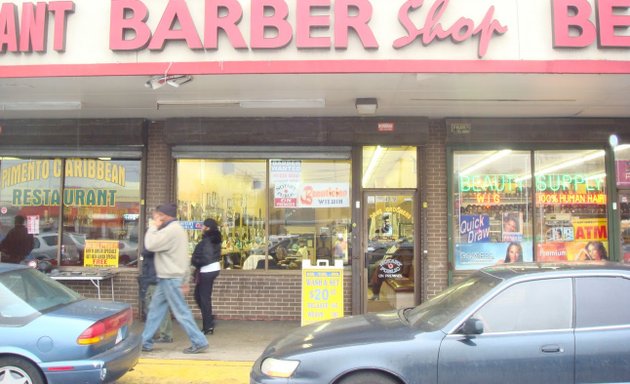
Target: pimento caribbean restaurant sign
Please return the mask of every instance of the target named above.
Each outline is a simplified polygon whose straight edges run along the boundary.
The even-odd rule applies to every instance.
[[[225,63],[261,61],[300,61],[304,62],[365,60],[380,63],[380,67],[357,68],[353,63],[353,71],[405,72],[405,67],[397,63],[392,69],[391,60],[410,60],[414,63],[432,60],[493,60],[497,61],[596,60],[621,63],[610,72],[629,72],[626,48],[630,48],[630,35],[624,32],[630,25],[630,0],[553,0],[545,1],[517,0],[512,2],[471,0],[253,0],[249,1],[229,0],[119,0],[101,1],[85,0],[65,1],[42,2],[16,1],[0,3],[0,66],[103,64],[118,64],[117,74],[138,74],[143,71],[119,64],[146,64],[155,60],[156,54],[168,50],[168,57],[177,57],[178,63],[208,62],[221,63],[216,72],[225,71]],[[306,69],[294,68],[288,72],[325,72],[326,68],[315,70],[313,66]],[[288,70],[258,68],[258,73]],[[462,72],[454,67],[439,72]],[[93,75],[75,69],[74,75]],[[93,74],[107,75],[107,67]],[[500,65],[489,71],[501,71]],[[418,67],[407,69],[417,73]],[[236,68],[233,72],[248,71]]]

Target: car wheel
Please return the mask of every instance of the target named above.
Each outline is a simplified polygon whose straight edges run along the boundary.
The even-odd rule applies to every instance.
[[[33,384],[44,384],[43,377],[39,370],[31,363],[23,359],[12,357],[4,357],[0,359],[0,383],[10,383]]]
[[[339,384],[400,384],[399,381],[386,374],[379,372],[358,372],[346,376],[336,383]]]

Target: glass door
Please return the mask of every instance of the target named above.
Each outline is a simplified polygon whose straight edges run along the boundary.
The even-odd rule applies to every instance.
[[[379,192],[364,192],[365,221],[364,248],[365,262],[364,297],[367,303],[364,307],[367,312],[377,312],[413,306],[415,302],[415,290],[416,262],[414,248],[414,220],[415,204],[413,192]]]

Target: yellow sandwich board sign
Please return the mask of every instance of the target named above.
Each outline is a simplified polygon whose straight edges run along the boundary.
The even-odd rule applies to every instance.
[[[329,266],[327,260],[318,260],[318,265],[312,266],[309,260],[304,260],[302,267],[302,308],[301,325],[305,325],[320,321],[343,317],[344,312],[343,293],[343,265],[341,260],[337,260],[335,266]]]

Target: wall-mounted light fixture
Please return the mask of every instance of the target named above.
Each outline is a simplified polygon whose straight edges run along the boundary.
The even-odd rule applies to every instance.
[[[321,108],[325,107],[325,99],[259,99],[237,100],[178,100],[180,99],[166,100],[162,99],[157,101],[157,108],[162,109],[166,107],[177,107],[181,108],[190,107],[233,107],[237,106],[246,109],[274,109],[317,108]]]
[[[378,107],[377,98],[357,98],[355,101],[355,105],[358,115],[370,115],[375,114]]]
[[[81,110],[83,104],[79,101],[30,101],[28,102],[0,102],[0,111],[58,111]]]

